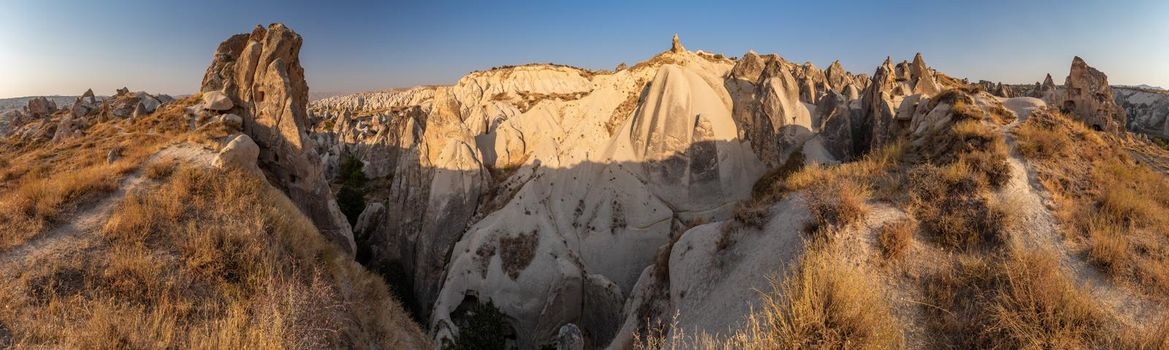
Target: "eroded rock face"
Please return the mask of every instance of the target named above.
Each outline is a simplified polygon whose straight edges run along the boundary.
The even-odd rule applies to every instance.
[[[1115,99],[1118,105],[1124,109],[1129,118],[1129,130],[1154,135],[1163,138],[1169,138],[1169,91],[1151,89],[1118,87],[1113,89],[1116,94]]]
[[[1127,124],[1127,116],[1124,110],[1116,104],[1114,91],[1108,84],[1107,75],[1092,67],[1088,66],[1084,60],[1077,56],[1073,60],[1069,75],[1065,81],[1065,97],[1059,105],[1061,109],[1067,112],[1094,129],[1115,132],[1124,131]]]
[[[309,122],[318,153],[326,155],[325,167],[350,154],[361,160],[373,183],[385,183],[366,198],[371,204],[359,219],[359,249],[372,267],[389,263],[406,271],[416,302],[413,308],[425,318],[436,341],[456,335],[468,305],[491,301],[504,313],[520,348],[533,348],[556,340],[563,325],[576,324],[588,348],[606,345],[629,315],[627,299],[659,251],[693,223],[727,218],[736,202],[749,196],[753,182],[773,163],[777,165],[795,150],[807,148],[809,138],[834,149],[847,149],[858,124],[847,94],[857,95],[870,79],[846,73],[838,63],[821,70],[812,65],[792,65],[776,55],[759,56],[751,52],[736,61],[682,49],[665,51],[645,62],[614,72],[595,72],[559,65],[523,65],[470,73],[451,86],[430,86],[329,98],[314,102]],[[822,129],[833,131],[826,142],[815,136]],[[822,101],[823,109],[804,100]]]
[[[270,177],[275,185],[285,191],[289,196],[326,236],[350,253],[356,251],[351,229],[337,206],[324,175],[324,170],[312,140],[306,134],[307,115],[306,110],[308,89],[298,56],[302,38],[283,24],[273,24],[265,28],[257,26],[250,34],[235,35],[220,44],[204,77],[201,89],[211,109],[240,116],[243,121],[243,131],[260,147],[259,165]]]

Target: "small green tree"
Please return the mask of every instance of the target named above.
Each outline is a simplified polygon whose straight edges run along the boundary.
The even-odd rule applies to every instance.
[[[444,339],[442,350],[506,350],[508,330],[504,315],[490,300],[486,304],[478,303],[469,310],[467,317],[461,325],[458,334],[453,341]]]
[[[362,161],[351,154],[347,153],[340,164],[339,180],[341,184],[341,187],[337,194],[337,202],[342,212],[346,217],[351,225],[355,225],[358,218],[365,207],[364,194],[365,196],[365,187],[368,181],[363,170],[364,165]]]

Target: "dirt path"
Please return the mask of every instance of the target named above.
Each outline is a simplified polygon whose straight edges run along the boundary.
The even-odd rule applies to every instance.
[[[1065,243],[1061,235],[1058,221],[1050,211],[1054,206],[1051,196],[1040,183],[1036,173],[1026,162],[1017,149],[1015,137],[1010,131],[1026,120],[1026,114],[1022,112],[1022,116],[1001,129],[1012,152],[1008,161],[1011,171],[1011,180],[996,194],[999,200],[1011,204],[1020,220],[1016,235],[1011,235],[1014,242],[1028,249],[1043,249],[1054,253],[1059,257],[1062,269],[1071,276],[1075,283],[1127,325],[1141,327],[1154,323],[1149,321],[1163,319],[1162,306],[1137,294],[1116,285],[1110,278],[1094,267],[1083,256],[1072,251]]]
[[[29,258],[59,253],[63,250],[75,246],[74,242],[82,233],[94,233],[101,229],[116,206],[125,196],[128,191],[140,187],[145,180],[142,175],[142,171],[138,170],[122,178],[117,189],[101,198],[77,208],[65,224],[56,227],[23,244],[8,251],[0,253],[0,269],[7,269],[10,265],[37,260]]]
[[[74,210],[70,218],[65,219],[66,223],[56,227],[23,244],[5,252],[0,252],[0,273],[19,271],[21,266],[47,256],[59,256],[71,249],[75,249],[85,243],[85,233],[97,233],[104,225],[116,207],[128,192],[144,187],[149,180],[142,175],[146,165],[164,158],[174,159],[197,165],[209,166],[214,155],[194,145],[180,144],[163,149],[147,159],[139,169],[123,177],[120,181],[117,189],[96,200],[84,204]]]

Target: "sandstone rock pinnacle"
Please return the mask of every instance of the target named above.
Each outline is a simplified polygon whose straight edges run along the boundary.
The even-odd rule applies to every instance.
[[[267,173],[275,186],[283,190],[314,223],[321,233],[350,253],[356,250],[350,226],[337,205],[324,174],[324,168],[314,142],[307,134],[307,114],[308,88],[299,59],[299,52],[302,42],[301,36],[282,24],[276,23],[265,28],[258,26],[250,33],[234,35],[220,44],[205,74],[201,89],[205,98],[225,97],[220,101],[205,101],[211,109],[240,116],[243,121],[243,130],[259,147],[259,167]]]
[[[1076,56],[1073,60],[1069,74],[1065,81],[1065,97],[1060,105],[1061,109],[1077,118],[1094,129],[1114,132],[1125,130],[1127,118],[1125,111],[1116,104],[1113,90],[1109,85],[1105,74],[1090,66],[1081,58]]]
[[[673,37],[672,44],[671,52],[677,53],[681,53],[687,51],[681,43],[679,37],[677,33],[675,33]]]

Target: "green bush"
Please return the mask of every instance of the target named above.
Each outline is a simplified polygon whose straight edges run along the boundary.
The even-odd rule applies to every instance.
[[[351,225],[355,225],[359,216],[366,206],[364,198],[365,192],[365,187],[368,180],[363,170],[364,165],[361,160],[351,154],[346,154],[340,166],[339,180],[341,184],[341,187],[337,194],[337,202],[342,212],[346,217]]]
[[[472,307],[464,321],[460,323],[460,330],[454,340],[443,339],[442,350],[506,350],[508,330],[504,315],[490,300],[486,304],[479,303]]]

